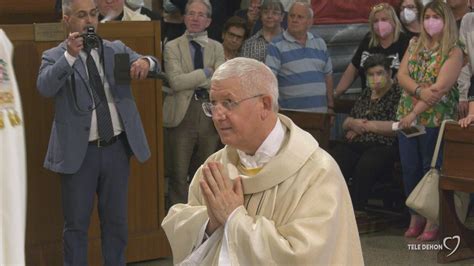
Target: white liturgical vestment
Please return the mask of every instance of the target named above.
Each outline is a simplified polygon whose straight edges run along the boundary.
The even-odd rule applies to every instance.
[[[0,232],[0,265],[25,265],[25,259],[24,255],[26,212],[26,168],[25,147],[23,117],[20,98],[12,63],[13,48],[12,44],[2,29],[0,29],[0,217],[1,221]]]
[[[190,186],[188,204],[175,204],[170,209],[162,224],[173,252],[173,259],[175,264],[224,265],[364,265],[358,232],[351,201],[345,181],[337,164],[329,154],[319,147],[317,141],[308,133],[299,128],[287,117],[279,115],[280,120],[286,130],[281,147],[275,156],[254,175],[246,176],[239,169],[239,156],[236,149],[228,146],[210,156],[207,161],[218,161],[226,167],[231,179],[235,179],[238,175],[242,176],[244,199],[244,205],[237,208],[225,224],[205,239],[203,229],[208,220],[206,205],[200,190],[199,181],[202,177],[201,167],[196,173]]]

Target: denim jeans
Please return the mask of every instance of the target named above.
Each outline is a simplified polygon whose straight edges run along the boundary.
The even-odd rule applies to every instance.
[[[402,175],[406,197],[410,194],[424,175],[429,171],[439,131],[439,127],[435,128],[426,128],[426,134],[410,138],[405,137],[400,131],[398,134],[400,158],[402,169]],[[436,168],[440,170],[442,159],[442,145],[436,162]]]

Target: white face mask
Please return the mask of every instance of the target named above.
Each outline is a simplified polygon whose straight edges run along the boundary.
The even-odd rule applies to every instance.
[[[409,24],[416,20],[417,14],[413,9],[406,8],[402,10],[400,14],[401,21],[405,24]]]
[[[133,9],[137,9],[143,6],[144,6],[144,0],[126,0],[127,5],[131,7]]]

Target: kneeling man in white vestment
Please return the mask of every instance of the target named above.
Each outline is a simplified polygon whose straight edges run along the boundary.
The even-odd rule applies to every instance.
[[[288,118],[278,113],[278,85],[275,77],[269,68],[262,63],[249,58],[236,58],[226,62],[215,71],[211,81],[210,102],[203,103],[203,111],[213,122],[225,147],[209,157],[196,173],[190,186],[188,204],[177,204],[171,207],[162,224],[172,248],[174,263],[182,265],[313,265],[317,264],[330,265],[339,264],[362,265],[363,261],[359,237],[349,193],[339,167],[331,156],[321,148],[312,136],[297,126]]]

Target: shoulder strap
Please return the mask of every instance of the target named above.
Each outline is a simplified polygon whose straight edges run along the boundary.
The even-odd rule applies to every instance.
[[[448,119],[443,121],[442,122],[438,135],[438,136],[435,148],[432,159],[431,164],[431,168],[435,168],[436,162],[438,157],[439,151],[441,144],[444,132],[445,126],[446,123],[451,122],[455,122],[454,120]]]

